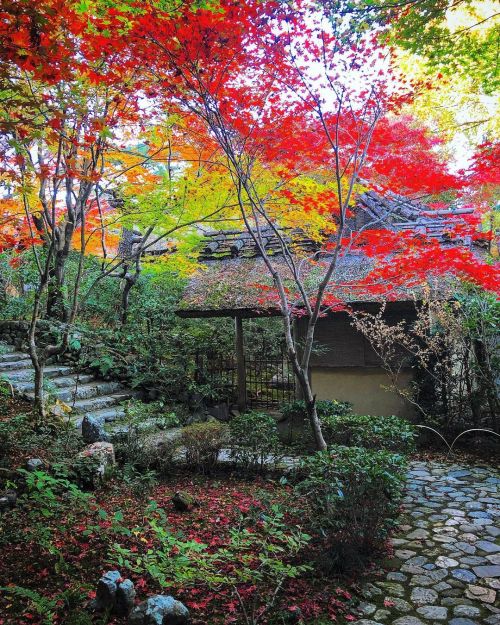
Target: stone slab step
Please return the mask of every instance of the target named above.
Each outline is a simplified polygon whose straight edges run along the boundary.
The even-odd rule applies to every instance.
[[[27,381],[25,382],[33,381],[34,375],[34,369],[31,367],[25,367],[25,368],[8,371],[3,374],[11,383],[22,382]],[[66,376],[72,373],[73,371],[72,367],[61,365],[53,365],[44,368],[44,378],[50,378]]]
[[[100,421],[102,420],[107,423],[112,422],[125,416],[125,408],[118,406],[113,406],[87,413],[87,416],[94,418]]]
[[[70,403],[74,400],[76,394],[76,399],[89,399],[114,393],[122,390],[122,386],[117,382],[105,382],[93,381],[86,384],[81,384],[76,387],[69,387],[60,389],[56,391],[56,394],[61,401]]]
[[[26,355],[25,353],[13,351],[13,352],[4,353],[2,348],[0,345],[0,363],[14,362],[26,359]]]
[[[72,404],[74,414],[85,414],[97,411],[109,407],[118,405],[119,403],[131,398],[131,394],[124,392],[122,393],[116,393],[88,399],[82,399],[78,400]]]
[[[7,373],[8,371],[28,368],[32,366],[31,360],[24,355],[24,359],[17,359],[13,361],[9,362],[0,362],[0,373],[3,372]]]
[[[50,384],[59,389],[70,387],[74,387],[78,384],[80,386],[90,382],[95,378],[90,374],[79,375],[78,380],[76,376],[71,376],[55,377],[50,380]],[[26,393],[34,391],[34,384],[32,380],[28,381],[14,382],[13,385],[17,391]]]

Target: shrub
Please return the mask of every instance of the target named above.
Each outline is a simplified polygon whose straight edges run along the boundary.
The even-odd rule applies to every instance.
[[[406,463],[405,457],[385,450],[381,451],[370,450],[360,447],[337,446],[323,452],[318,452],[302,461],[302,470],[306,472],[304,478],[296,487],[299,494],[305,497],[312,524],[330,540],[342,545],[350,545],[364,553],[369,553],[385,535],[397,513],[404,482]]]
[[[204,473],[208,473],[214,468],[217,463],[220,451],[228,441],[228,429],[227,425],[217,422],[208,422],[204,423],[194,424],[184,428],[179,438],[179,444],[185,448],[185,456],[187,464],[196,469]]]
[[[407,420],[393,416],[371,416],[349,415],[327,415],[322,420],[323,432],[326,441],[330,444],[364,447],[371,449],[385,449],[396,452],[408,453],[413,450],[416,436],[415,429]]]
[[[231,456],[237,464],[247,471],[263,470],[266,462],[276,463],[280,456],[280,443],[275,418],[265,413],[251,412],[238,415],[229,423],[231,442]]]
[[[352,404],[349,402],[344,402],[333,400],[319,400],[316,403],[318,417],[322,420],[327,416],[340,415],[346,415],[351,413],[352,409]],[[307,419],[307,413],[304,400],[296,400],[296,401],[283,405],[281,409],[284,418],[295,419]]]

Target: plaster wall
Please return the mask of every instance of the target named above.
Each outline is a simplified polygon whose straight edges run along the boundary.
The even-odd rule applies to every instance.
[[[395,415],[411,419],[415,414],[413,406],[393,391],[384,389],[383,386],[390,386],[390,380],[387,374],[382,368],[374,367],[370,368],[356,367],[312,367],[311,373],[312,388],[318,399],[336,399],[342,401],[350,401],[353,405],[353,411],[358,414],[382,415]],[[410,369],[400,373],[400,387],[407,388],[414,376]]]

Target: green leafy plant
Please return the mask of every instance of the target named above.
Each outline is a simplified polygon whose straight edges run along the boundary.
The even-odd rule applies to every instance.
[[[301,469],[305,476],[296,486],[297,492],[301,498],[310,517],[311,523],[330,541],[334,540],[338,544],[354,546],[364,553],[369,553],[386,535],[398,511],[405,477],[406,461],[405,456],[387,451],[370,450],[360,447],[335,446],[324,452],[318,452],[303,460]]]
[[[296,564],[295,559],[312,538],[299,527],[290,527],[285,523],[284,515],[279,506],[274,505],[265,513],[261,513],[259,524],[252,523],[251,528],[245,526],[248,519],[242,517],[238,525],[230,529],[226,545],[212,552],[206,544],[192,540],[186,540],[182,535],[174,533],[168,528],[166,513],[152,501],[146,512],[154,517],[149,519],[148,530],[153,532],[156,546],[140,553],[116,543],[112,546],[111,561],[138,574],[148,573],[163,588],[182,586],[187,588],[203,583],[216,593],[226,597],[228,589],[232,594],[244,625],[257,625],[269,616],[277,606],[281,591],[286,581],[307,573],[311,567],[306,564]]]
[[[188,465],[204,473],[208,473],[215,468],[221,451],[228,442],[228,426],[222,423],[216,422],[208,422],[204,423],[194,424],[184,428],[179,438],[179,445],[185,448],[185,458]]]
[[[408,453],[414,450],[416,434],[415,429],[407,420],[393,416],[328,415],[327,415],[321,419],[325,438],[329,444],[363,447],[371,449],[385,449],[402,453]]]
[[[233,418],[229,424],[231,441],[231,456],[237,465],[247,471],[262,471],[266,464],[276,464],[283,454],[278,435],[276,421],[272,416],[265,413],[255,412],[241,414]]]
[[[54,599],[50,599],[31,589],[19,586],[10,586],[1,588],[0,590],[14,598],[16,598],[27,601],[27,606],[29,610],[34,612],[43,619],[40,621],[45,625],[53,625],[57,611],[58,603],[58,598]]]
[[[335,400],[318,400],[316,404],[318,416],[321,420],[326,417],[336,415],[346,415],[352,413],[352,404]],[[287,404],[285,404],[280,408],[284,418],[303,420],[307,419],[307,413],[304,400],[297,400]]]

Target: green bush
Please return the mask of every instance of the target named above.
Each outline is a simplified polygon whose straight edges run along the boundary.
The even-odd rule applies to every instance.
[[[406,461],[404,456],[386,451],[369,450],[361,447],[336,446],[327,451],[316,453],[303,461],[301,469],[306,475],[296,486],[298,494],[303,498],[304,508],[308,511],[312,525],[326,536],[330,542],[342,545],[350,545],[364,553],[369,553],[386,534],[398,512],[406,470]]]
[[[328,444],[363,447],[371,449],[384,449],[395,452],[408,453],[414,449],[416,435],[415,429],[407,420],[393,416],[330,415],[322,418],[323,433]]]
[[[275,464],[282,455],[275,418],[267,414],[256,412],[251,412],[238,415],[230,422],[231,457],[240,467],[247,471],[263,470],[266,462]]]
[[[318,417],[322,420],[326,417],[336,415],[346,415],[352,413],[352,404],[349,402],[344,402],[333,400],[320,400],[316,402],[316,406]],[[296,400],[296,401],[283,405],[281,409],[284,418],[291,419],[307,419],[307,413],[304,400]]]
[[[185,447],[185,453],[186,463],[190,466],[204,473],[208,473],[216,466],[220,452],[224,446],[228,444],[228,426],[218,422],[207,422],[205,423],[194,424],[184,428],[178,440],[180,446]]]

